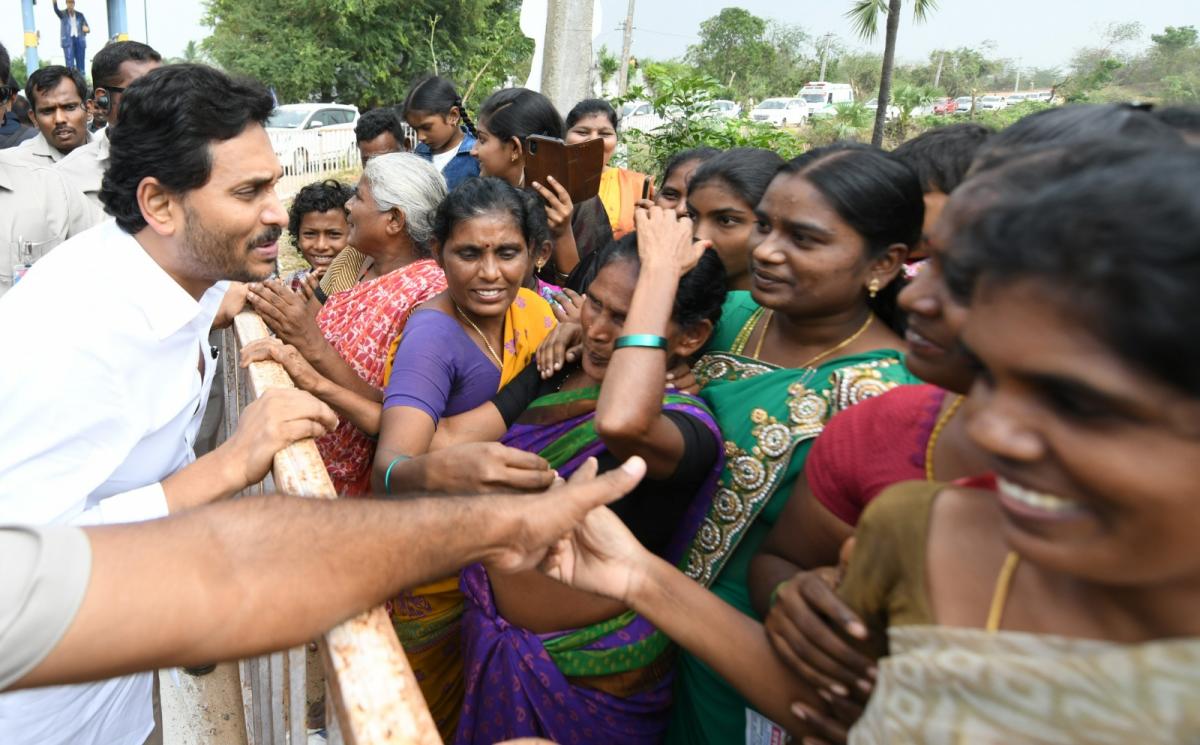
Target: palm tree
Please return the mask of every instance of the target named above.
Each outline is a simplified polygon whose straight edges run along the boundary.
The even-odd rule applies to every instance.
[[[851,20],[857,33],[865,40],[873,40],[877,34],[880,13],[886,13],[885,47],[880,80],[878,104],[871,144],[878,146],[882,144],[887,105],[891,99],[891,90],[896,42],[902,4],[902,0],[854,0],[852,7],[846,14]],[[936,0],[912,0],[914,20],[924,21],[930,11],[936,9]]]

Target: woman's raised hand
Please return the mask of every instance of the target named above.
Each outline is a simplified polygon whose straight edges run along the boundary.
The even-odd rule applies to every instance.
[[[270,329],[283,341],[294,346],[306,356],[314,356],[324,340],[315,320],[315,309],[320,306],[311,305],[305,294],[294,292],[279,280],[274,279],[249,285],[248,301]]]
[[[567,190],[553,176],[547,176],[548,184],[544,185],[538,182],[532,182],[531,187],[542,196],[546,204],[546,212],[549,225],[555,237],[561,236],[570,230],[574,204]]]
[[[707,240],[695,241],[693,223],[689,217],[678,217],[675,213],[653,205],[648,209],[638,209],[635,215],[635,224],[638,237],[638,254],[643,267],[660,262],[672,262],[681,277],[696,266],[704,252],[713,245]]]

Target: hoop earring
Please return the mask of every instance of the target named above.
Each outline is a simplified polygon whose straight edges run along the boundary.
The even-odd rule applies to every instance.
[[[873,299],[876,298],[880,288],[880,282],[877,278],[871,280],[868,286],[868,290],[869,298]]]

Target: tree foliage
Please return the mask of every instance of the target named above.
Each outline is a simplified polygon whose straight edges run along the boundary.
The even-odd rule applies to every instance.
[[[698,43],[689,48],[685,60],[697,73],[713,78],[734,98],[743,101],[796,93],[808,80],[815,79],[818,66],[813,55],[813,41],[808,33],[798,26],[765,20],[743,9],[730,7],[701,23]]]
[[[280,101],[336,100],[368,107],[401,101],[413,80],[434,70],[458,83],[461,92],[486,93],[499,86],[508,76],[527,70],[534,44],[519,31],[519,0],[462,0],[452,3],[421,0],[208,0],[205,22],[215,29],[201,48],[226,70],[256,78],[275,89]]]

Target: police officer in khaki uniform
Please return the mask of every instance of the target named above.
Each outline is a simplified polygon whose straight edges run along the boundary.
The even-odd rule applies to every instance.
[[[31,74],[26,84],[26,95],[32,108],[30,119],[41,135],[25,141],[15,148],[9,148],[0,153],[0,159],[35,166],[52,166],[73,150],[91,141],[92,136],[87,129],[87,115],[84,103],[88,86],[81,73],[62,66],[49,66],[38,70]]]
[[[78,147],[54,166],[71,185],[78,189],[99,208],[103,209],[99,196],[103,174],[109,159],[108,131],[119,122],[120,103],[126,89],[137,79],[161,65],[161,55],[149,46],[134,40],[107,44],[92,60],[93,104],[107,115],[108,126],[98,131],[89,144]]]
[[[51,168],[15,165],[0,159],[0,297],[13,285],[14,273],[20,274],[22,269],[68,238],[101,222],[105,215]]]

